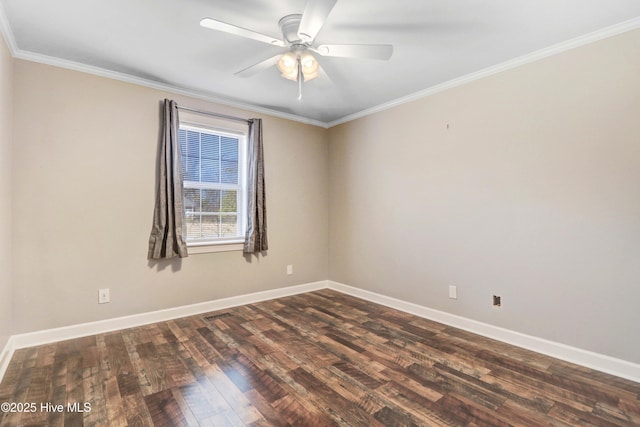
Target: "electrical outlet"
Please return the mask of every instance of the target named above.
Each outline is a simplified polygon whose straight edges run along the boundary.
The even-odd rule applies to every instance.
[[[453,299],[457,299],[457,286],[451,285],[449,287],[449,298]]]
[[[109,288],[105,288],[103,289],[99,289],[99,304],[109,303],[110,301],[110,292]]]
[[[287,265],[286,270],[287,275],[292,275],[293,273],[293,265]]]

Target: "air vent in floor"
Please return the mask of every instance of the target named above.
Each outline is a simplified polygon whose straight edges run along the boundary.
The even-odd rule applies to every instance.
[[[204,317],[205,320],[210,321],[231,316],[231,313],[227,313],[229,312],[225,313],[222,313],[208,316]]]

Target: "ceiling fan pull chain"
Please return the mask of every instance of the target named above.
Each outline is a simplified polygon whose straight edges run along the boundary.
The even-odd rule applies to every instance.
[[[301,60],[299,56],[298,55],[297,61],[298,79],[298,85],[299,93],[298,100],[302,100],[302,87],[303,75],[302,71]]]

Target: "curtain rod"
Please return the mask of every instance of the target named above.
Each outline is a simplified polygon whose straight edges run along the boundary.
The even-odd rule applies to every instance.
[[[248,120],[243,118],[227,115],[197,109],[180,106],[178,104],[178,109],[195,113],[205,115],[216,117],[242,122],[249,124],[251,122]]]

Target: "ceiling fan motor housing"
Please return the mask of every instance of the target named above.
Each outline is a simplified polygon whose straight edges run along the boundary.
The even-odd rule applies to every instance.
[[[302,16],[301,14],[293,14],[282,17],[278,24],[283,35],[284,40],[288,43],[292,45],[302,45],[306,44],[298,35],[298,31]]]

